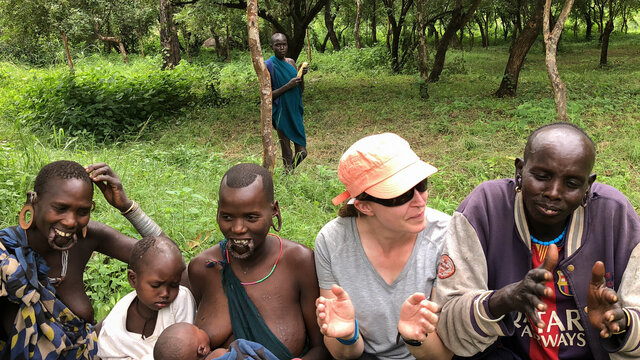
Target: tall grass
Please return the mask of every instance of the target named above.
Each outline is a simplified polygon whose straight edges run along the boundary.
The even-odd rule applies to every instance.
[[[283,215],[282,235],[311,247],[319,229],[337,213],[329,200],[343,190],[335,171],[340,156],[351,143],[366,135],[392,130],[407,139],[417,153],[440,170],[433,177],[429,198],[430,206],[451,213],[474,187],[485,180],[514,176],[514,158],[521,155],[527,135],[532,129],[554,120],[554,105],[540,45],[533,47],[521,74],[517,98],[497,99],[490,95],[498,87],[508,55],[507,45],[467,51],[451,50],[441,82],[429,85],[430,100],[420,98],[417,73],[392,75],[378,49],[350,50],[328,54],[313,53],[311,69],[305,80],[304,104],[309,156],[293,176],[284,176],[280,164],[274,173],[275,190]],[[91,136],[72,136],[61,128],[36,133],[17,120],[15,105],[28,82],[37,81],[37,75],[61,72],[65,68],[37,69],[6,63],[0,64],[0,227],[17,224],[17,214],[39,168],[50,161],[65,158],[87,164],[106,161],[121,177],[126,191],[181,246],[187,260],[222,239],[215,220],[219,182],[226,169],[239,162],[260,162],[261,150],[258,89],[248,54],[235,53],[231,63],[220,63],[204,52],[184,68],[205,75],[215,70],[220,91],[230,102],[220,107],[200,103],[130,135],[107,143],[96,143]],[[636,209],[640,209],[639,139],[640,131],[640,36],[617,36],[610,45],[610,67],[598,68],[599,50],[593,42],[564,42],[558,57],[559,71],[568,88],[568,111],[570,120],[585,128],[599,145],[595,171],[599,181],[613,185],[625,193]],[[85,273],[87,287],[100,319],[129,288],[124,278],[124,265],[96,255]],[[132,57],[130,65],[121,64],[118,57],[88,57],[77,61],[78,71],[96,72],[98,68],[109,68],[109,72],[139,76],[158,67],[158,60]],[[98,206],[92,217],[134,237],[135,230],[95,192]]]

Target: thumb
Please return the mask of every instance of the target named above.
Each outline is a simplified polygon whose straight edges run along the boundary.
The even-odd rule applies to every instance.
[[[413,294],[406,300],[409,304],[413,305],[417,305],[421,303],[420,302],[426,299],[426,297],[424,293],[423,293],[418,292]]]
[[[592,274],[590,284],[594,286],[598,287],[604,284],[604,275],[605,271],[604,267],[604,263],[600,261],[597,261],[594,265],[592,269]]]
[[[555,268],[558,261],[558,256],[559,258],[557,246],[555,244],[551,244],[548,249],[547,254],[544,261],[541,267],[550,272],[552,272],[554,268]]]
[[[331,289],[333,293],[336,297],[338,301],[350,300],[350,298],[348,294],[344,289],[339,286],[335,284],[334,284]]]

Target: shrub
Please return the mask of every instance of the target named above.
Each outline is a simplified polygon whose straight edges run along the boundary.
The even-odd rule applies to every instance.
[[[100,66],[84,72],[72,73],[65,71],[53,72],[30,80],[18,102],[18,118],[28,125],[36,125],[47,129],[52,127],[63,128],[72,136],[89,133],[99,139],[113,139],[125,134],[135,134],[150,120],[156,121],[160,118],[177,113],[187,106],[193,106],[201,102],[218,105],[223,102],[216,90],[215,78],[202,79],[208,72],[185,70],[181,66],[172,71],[164,71],[148,69],[129,72],[125,74],[106,70]]]
[[[315,70],[320,69],[326,72],[336,72],[350,74],[363,72],[380,74],[390,72],[389,61],[389,53],[384,45],[380,44],[374,47],[357,49],[353,48],[345,48],[339,52],[327,53],[320,56],[315,56],[310,65],[310,70]]]

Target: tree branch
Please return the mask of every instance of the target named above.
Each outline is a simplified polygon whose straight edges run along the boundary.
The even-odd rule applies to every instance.
[[[264,19],[270,23],[275,27],[277,31],[286,35],[289,35],[283,25],[274,17],[270,15],[263,9],[258,9],[258,16]],[[246,8],[246,2],[239,0],[236,2],[214,2],[214,4],[224,6],[230,8],[240,9],[245,10]]]
[[[173,2],[172,0],[171,4],[174,6],[181,6],[193,4],[197,3],[200,0],[192,0],[190,1]]]

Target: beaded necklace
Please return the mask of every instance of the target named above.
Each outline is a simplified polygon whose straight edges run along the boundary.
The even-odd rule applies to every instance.
[[[283,247],[283,243],[281,238],[278,235],[274,234],[268,234],[274,236],[279,239],[280,245],[280,251],[278,256],[270,272],[263,278],[257,281],[251,282],[241,282],[241,284],[246,286],[248,285],[252,285],[257,284],[262,282],[272,275],[282,254]],[[226,247],[225,251],[227,259],[227,262],[230,264],[229,250]]]
[[[548,241],[543,241],[539,240],[532,235],[530,235],[531,241],[536,244],[546,246],[548,246],[552,244],[556,244],[556,245],[561,242],[564,238],[566,231],[567,227],[566,225],[563,231],[559,236],[552,240]]]

